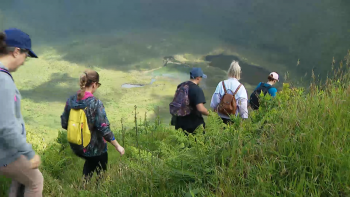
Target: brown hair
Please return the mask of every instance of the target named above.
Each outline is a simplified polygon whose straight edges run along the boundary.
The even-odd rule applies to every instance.
[[[80,79],[80,87],[81,91],[78,94],[78,100],[80,100],[84,97],[86,88],[91,86],[94,82],[99,82],[99,75],[96,71],[87,69],[81,76]]]
[[[6,34],[4,32],[0,32],[0,55],[5,55],[12,51],[15,51],[16,47],[8,46],[7,45],[5,41],[6,37]],[[26,49],[20,49],[20,53],[24,53],[29,51]]]
[[[272,81],[277,80],[273,78],[272,74],[268,76],[268,81]]]
[[[1,32],[0,33],[0,55],[8,54],[7,53],[7,48],[5,40],[6,36],[5,33]]]

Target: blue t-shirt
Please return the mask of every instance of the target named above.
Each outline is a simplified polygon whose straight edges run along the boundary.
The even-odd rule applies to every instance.
[[[272,97],[275,97],[277,92],[277,89],[274,87],[273,87],[269,89],[268,92]],[[267,87],[271,87],[271,85],[266,83],[264,83],[264,86]],[[260,82],[256,88],[254,89],[256,89],[261,86],[262,83]]]

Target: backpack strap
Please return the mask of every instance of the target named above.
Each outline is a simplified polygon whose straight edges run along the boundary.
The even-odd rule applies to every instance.
[[[242,85],[241,83],[237,88],[233,95],[234,97]]]
[[[182,83],[178,86],[179,88],[185,85],[188,85],[192,82],[190,81],[186,81]]]
[[[9,74],[11,73],[6,70],[1,68],[0,67],[0,72],[3,72],[8,74],[12,79],[14,82],[14,80],[11,74]]]
[[[267,87],[268,90],[274,87],[270,85],[271,86]]]
[[[260,87],[264,87],[268,90],[267,91],[273,87],[272,85],[267,86],[269,87],[265,86],[266,83],[261,82],[261,83]]]
[[[222,83],[222,84],[225,94],[227,94],[227,91],[223,80]]]

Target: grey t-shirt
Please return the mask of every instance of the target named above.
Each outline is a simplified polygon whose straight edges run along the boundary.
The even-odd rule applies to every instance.
[[[29,160],[34,157],[35,153],[31,145],[26,142],[26,135],[25,124],[21,112],[21,96],[11,76],[4,72],[0,72],[0,167],[8,165],[14,161],[22,155],[26,156]],[[0,61],[0,69],[8,70]]]

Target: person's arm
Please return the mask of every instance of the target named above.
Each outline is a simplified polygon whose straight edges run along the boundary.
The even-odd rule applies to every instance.
[[[15,111],[15,102],[14,98],[15,94],[15,86],[11,78],[6,76],[7,77],[0,77],[0,111],[1,109],[0,118],[0,143],[3,148],[11,149],[15,149],[30,160],[34,157],[35,153],[30,144],[26,142],[26,138],[22,134],[23,130],[22,125],[19,124],[16,118]]]
[[[202,114],[208,116],[209,114],[209,112],[205,107],[203,103],[200,103],[196,105],[197,110]]]
[[[218,93],[214,93],[212,97],[210,107],[214,110],[212,111],[217,111],[217,108],[219,104],[221,99],[221,95]]]
[[[273,97],[275,97],[277,92],[277,89],[273,87],[269,89],[269,94]]]
[[[121,156],[124,155],[125,151],[123,147],[116,141],[118,140],[113,139],[115,140],[113,140],[110,142],[116,149],[121,155]]]
[[[241,118],[246,119],[248,118],[248,107],[247,109],[248,104],[246,103],[248,103],[247,99],[243,98],[239,98],[238,101],[238,112]]]
[[[240,90],[239,91],[239,96],[237,102],[238,108],[238,112],[241,118],[243,119],[247,119],[248,117],[248,95],[246,90],[244,86],[242,85]]]
[[[68,106],[68,101],[67,101],[62,115],[61,116],[61,125],[63,129],[67,130],[68,124],[69,112],[70,110]]]
[[[216,88],[215,92],[213,94],[211,101],[210,106],[213,110],[215,113],[217,110],[217,108],[221,100],[221,95],[219,93],[215,93],[219,91],[216,91],[221,88],[220,85],[221,87],[221,83],[219,83]]]
[[[122,156],[124,153],[125,152],[123,147],[119,145],[114,136],[114,135],[110,129],[110,125],[107,117],[103,103],[99,100],[98,101],[96,114],[96,118],[95,125],[98,131],[102,133],[103,137],[106,141],[111,143]]]

